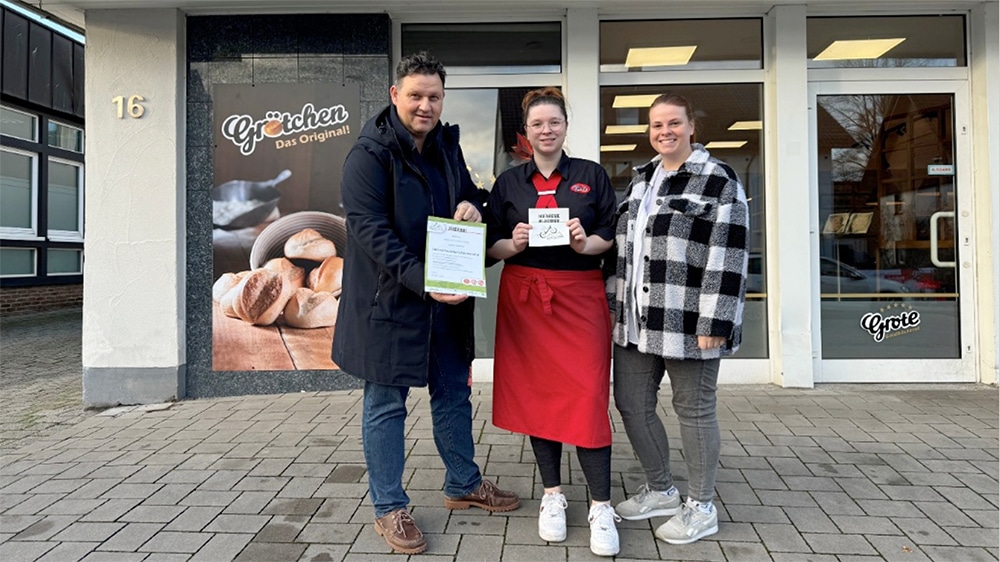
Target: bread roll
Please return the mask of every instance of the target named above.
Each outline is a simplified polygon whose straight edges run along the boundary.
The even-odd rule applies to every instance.
[[[334,326],[336,322],[338,309],[338,299],[328,292],[316,292],[308,288],[299,288],[293,294],[284,308],[284,314],[285,322],[290,326],[300,328],[317,328]]]
[[[322,261],[328,257],[337,255],[336,247],[333,242],[323,237],[320,233],[315,230],[310,228],[306,228],[290,237],[286,242],[284,248],[284,253],[286,258],[297,259],[306,259],[316,261]]]
[[[239,283],[244,277],[249,274],[249,271],[244,271],[237,273],[224,273],[215,283],[212,290],[213,300],[217,302],[220,302],[223,296]]]
[[[275,137],[279,135],[283,132],[283,126],[281,122],[277,120],[270,120],[266,122],[263,129],[266,136],[271,137]]]
[[[304,286],[306,278],[305,269],[294,265],[291,261],[286,258],[275,258],[265,263],[263,268],[276,272],[282,275],[284,282],[290,286],[289,293]]]
[[[283,284],[283,289],[282,302],[287,302],[291,297],[295,290],[304,286],[306,278],[305,269],[294,265],[291,261],[286,258],[275,258],[264,264],[264,268],[278,273],[282,276]]]
[[[343,269],[344,259],[334,256],[327,258],[318,266],[311,271],[308,278],[308,287],[317,292],[325,291],[339,297],[342,286]]]
[[[242,288],[234,303],[234,309],[237,315],[244,321],[258,325],[267,325],[272,324],[283,310],[287,300],[282,276],[278,273],[261,268],[251,272],[241,283]]]
[[[235,309],[235,302],[243,287],[243,282],[247,278],[245,277],[222,296],[219,301],[219,305],[222,313],[226,316],[233,318],[240,318]]]

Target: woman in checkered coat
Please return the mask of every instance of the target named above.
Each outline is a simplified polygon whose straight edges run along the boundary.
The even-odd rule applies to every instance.
[[[716,410],[716,387],[720,358],[735,353],[740,343],[748,258],[748,210],[744,189],[734,171],[691,140],[695,130],[691,105],[682,95],[660,95],[649,110],[649,140],[657,155],[652,161],[638,168],[625,201],[621,204],[616,234],[615,275],[608,279],[609,300],[614,320],[614,398],[630,441],[644,469],[646,481],[637,494],[615,507],[618,515],[629,520],[674,516],[656,529],[656,537],[672,544],[686,544],[718,532],[717,513],[712,501],[721,445]],[[657,393],[665,372],[669,376],[674,410],[677,416],[688,475],[688,501],[682,502],[671,474],[667,434],[657,412]]]

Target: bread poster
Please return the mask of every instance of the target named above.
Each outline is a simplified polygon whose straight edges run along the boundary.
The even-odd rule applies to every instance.
[[[212,91],[214,146],[212,203],[213,239],[213,371],[239,371],[336,370],[330,358],[331,343],[336,325],[346,231],[340,188],[343,163],[360,130],[360,87],[356,84],[243,84],[215,86]]]

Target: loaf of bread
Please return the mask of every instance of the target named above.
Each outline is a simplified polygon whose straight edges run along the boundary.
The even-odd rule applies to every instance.
[[[286,258],[295,259],[306,259],[319,262],[329,257],[337,255],[336,247],[333,242],[323,237],[320,233],[315,230],[310,228],[306,228],[290,237],[286,242],[284,248],[284,253]]]
[[[237,285],[245,276],[249,274],[249,271],[244,271],[237,273],[224,273],[215,283],[212,290],[213,300],[217,302],[220,302],[224,295]]]
[[[282,274],[262,268],[253,271],[240,283],[241,289],[232,306],[238,317],[247,322],[258,325],[268,325],[273,323],[284,309],[287,299]]]
[[[284,314],[285,322],[290,326],[298,328],[317,328],[335,326],[338,310],[338,299],[326,291],[316,292],[308,288],[299,288],[293,294],[284,308]]]
[[[339,297],[342,287],[343,268],[344,260],[339,257],[333,256],[327,258],[318,266],[311,271],[309,275],[307,285],[314,291],[319,292],[323,291],[332,293],[334,296]]]

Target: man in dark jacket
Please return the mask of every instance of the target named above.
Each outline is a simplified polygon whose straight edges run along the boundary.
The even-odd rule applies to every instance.
[[[392,104],[366,124],[345,162],[342,191],[348,231],[343,284],[332,357],[344,372],[365,380],[362,427],[363,443],[369,478],[369,490],[375,513],[375,529],[395,551],[409,554],[423,552],[427,543],[407,510],[409,499],[400,483],[404,471],[406,400],[410,386],[429,386],[434,440],[445,467],[445,506],[451,509],[478,507],[491,511],[511,511],[519,506],[519,498],[483,478],[474,460],[470,368],[474,353],[473,301],[465,296],[424,292],[424,263],[427,219],[432,216],[479,222],[486,193],[472,183],[458,141],[458,127],[439,124],[444,95],[445,72],[441,63],[422,52],[404,58],[397,67],[395,84],[390,89]]]

